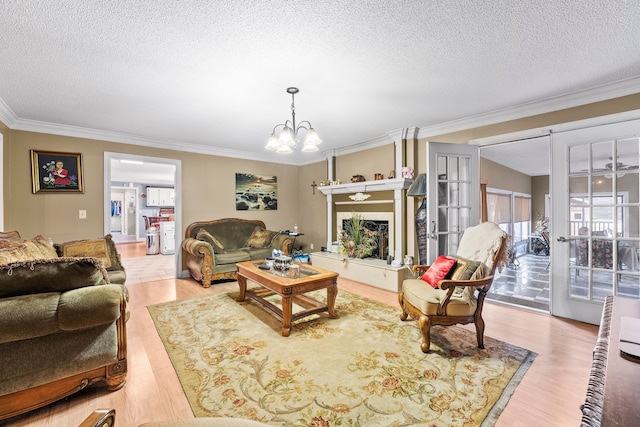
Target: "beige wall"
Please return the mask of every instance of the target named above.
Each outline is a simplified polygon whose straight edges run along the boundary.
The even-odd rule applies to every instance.
[[[522,193],[531,194],[531,177],[527,175],[499,164],[486,159],[481,158],[480,163],[480,181],[487,184],[488,187]]]
[[[309,251],[309,243],[313,243],[315,251],[326,244],[326,197],[317,190],[314,196],[311,184],[327,178],[327,166],[325,161],[298,167],[272,163],[220,157],[85,139],[10,130],[0,122],[0,131],[4,136],[4,163],[5,229],[18,229],[26,237],[42,234],[59,241],[98,236],[103,233],[103,157],[105,151],[182,160],[182,210],[183,227],[198,220],[228,217],[261,218],[271,229],[289,229],[296,223],[305,235],[301,240]],[[640,106],[640,93],[616,99],[560,111],[428,138],[433,141],[459,143],[466,143],[471,139],[496,135],[636,109]],[[83,153],[85,188],[85,194],[32,194],[29,149]],[[278,175],[279,188],[279,207],[278,211],[244,212],[235,210],[235,172],[247,172]],[[348,183],[352,175],[360,174],[371,180],[376,172],[386,176],[394,166],[395,149],[392,144],[340,156],[336,160],[337,179]],[[416,173],[426,171],[426,140],[421,140],[415,145]],[[481,173],[489,182],[490,187],[505,176],[496,175],[496,169],[487,171],[482,168]],[[89,217],[85,220],[78,220],[78,209],[86,209]],[[527,184],[518,179],[513,191],[521,191]],[[413,239],[412,227],[407,227],[408,238]],[[407,216],[413,216],[413,207],[409,206]]]
[[[383,174],[384,178],[387,178],[390,171],[394,169],[395,148],[393,144],[386,145],[354,153],[347,154],[340,156],[336,159],[336,178],[343,183],[350,183],[353,175],[363,175],[366,180],[374,180],[374,176],[377,172]]]
[[[534,221],[539,219],[545,215],[545,196],[550,193],[550,182],[548,174],[547,176],[539,176],[531,178],[532,188],[531,197],[532,195],[532,218]]]
[[[301,233],[306,234],[296,241],[296,246],[302,243],[304,252],[319,251],[322,246],[326,246],[326,219],[327,209],[326,198],[316,186],[315,191],[315,196],[312,184],[313,182],[317,183],[327,179],[327,162],[324,161],[303,166],[299,168],[299,181],[298,196],[299,200],[297,212],[299,220],[298,225]],[[314,248],[309,248],[312,243]]]
[[[53,238],[57,242],[103,235],[103,174],[104,152],[115,152],[181,160],[182,164],[182,223],[184,228],[194,221],[229,217],[252,218],[262,219],[270,229],[278,230],[292,228],[296,222],[302,227],[300,215],[299,167],[279,164],[221,157],[85,139],[11,130],[10,144],[5,137],[5,159],[4,163],[5,189],[5,228],[19,230],[24,237],[32,237],[38,234]],[[82,153],[85,193],[32,194],[30,149]],[[277,211],[235,211],[235,172],[245,172],[274,175],[278,177],[279,206]],[[78,212],[81,208],[87,211],[87,220],[78,220]],[[184,235],[184,230],[178,230],[179,236]]]

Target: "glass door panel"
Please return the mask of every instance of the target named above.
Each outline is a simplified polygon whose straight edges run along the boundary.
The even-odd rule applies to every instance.
[[[553,206],[553,226],[559,241],[551,243],[554,257],[551,308],[552,314],[593,323],[599,323],[603,300],[609,295],[620,295],[636,298],[640,297],[640,275],[638,263],[640,219],[639,181],[638,170],[640,147],[640,120],[554,134],[552,162],[552,196],[555,202]]]
[[[427,216],[429,227],[429,238],[427,262],[431,263],[439,255],[456,254],[461,236],[465,229],[472,225],[476,225],[479,220],[479,160],[478,147],[474,146],[458,144],[448,144],[427,142],[427,185],[429,197],[429,204]]]

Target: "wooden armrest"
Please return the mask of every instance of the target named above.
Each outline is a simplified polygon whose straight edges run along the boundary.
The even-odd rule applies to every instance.
[[[430,268],[430,265],[414,265],[412,268],[414,272],[418,274],[418,276],[421,276],[426,271]]]
[[[439,315],[446,315],[447,311],[447,307],[456,288],[457,287],[465,287],[482,288],[481,292],[487,292],[493,280],[493,275],[481,279],[473,280],[441,280],[438,284],[440,289],[447,290],[447,293],[445,297],[440,303],[437,311]]]
[[[469,287],[484,288],[486,285],[491,283],[493,279],[493,275],[491,275],[484,278],[475,280],[452,280],[448,279],[442,280],[438,283],[439,288],[445,290],[450,289],[454,289],[459,286],[462,287]],[[489,289],[485,289],[486,292]]]
[[[115,409],[107,410],[109,409],[98,409],[91,414],[81,423],[79,427],[113,427],[115,424]]]

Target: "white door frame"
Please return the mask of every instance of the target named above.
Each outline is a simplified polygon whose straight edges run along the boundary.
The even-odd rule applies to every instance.
[[[105,235],[109,233],[110,225],[110,206],[111,184],[111,161],[123,159],[141,161],[145,161],[151,163],[167,164],[175,166],[174,184],[175,192],[174,220],[176,233],[181,233],[182,227],[182,217],[181,213],[182,209],[181,194],[182,183],[181,178],[181,160],[128,154],[111,152],[104,152],[104,159],[103,205],[104,231]],[[182,263],[181,256],[181,250],[176,247],[175,254],[175,278],[183,277],[181,267]],[[176,246],[181,244],[181,240],[176,234]]]

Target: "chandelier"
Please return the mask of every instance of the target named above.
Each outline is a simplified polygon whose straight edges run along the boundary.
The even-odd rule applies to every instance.
[[[306,133],[301,152],[313,152],[318,151],[318,146],[322,141],[317,133],[313,128],[309,121],[302,121],[297,127],[295,117],[295,94],[299,92],[299,89],[295,87],[290,87],[286,90],[292,97],[291,112],[292,120],[286,120],[283,124],[279,124],[274,127],[271,135],[269,138],[265,149],[273,151],[277,153],[285,154],[292,153],[294,148],[296,148],[299,141],[299,133],[301,129],[305,129]],[[276,129],[283,127],[278,136],[276,136]]]

